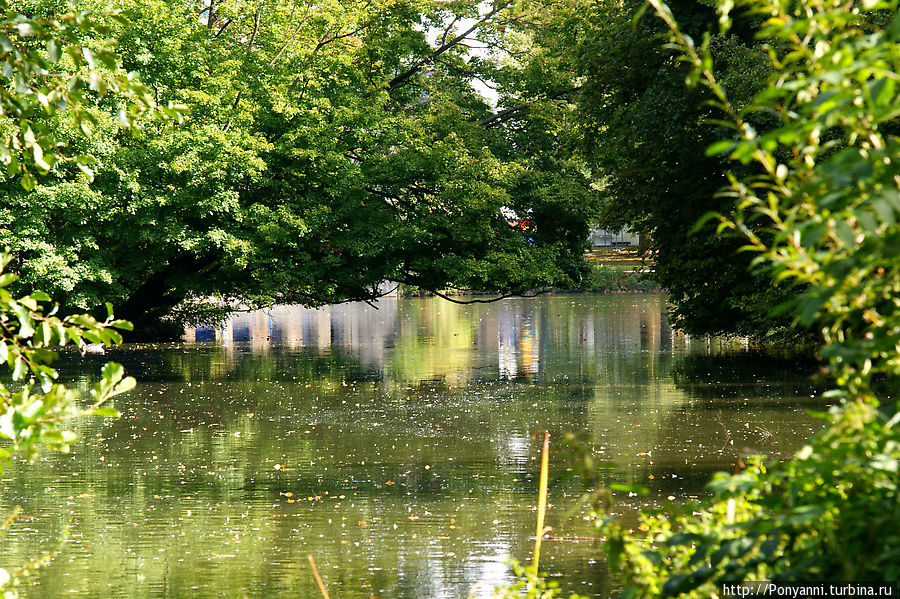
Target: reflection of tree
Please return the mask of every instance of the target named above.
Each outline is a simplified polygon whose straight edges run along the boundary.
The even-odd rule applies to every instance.
[[[713,471],[733,468],[749,453],[788,457],[814,432],[819,431],[825,422],[807,415],[806,409],[824,407],[811,378],[817,363],[808,356],[787,352],[737,351],[729,344],[719,348],[704,344],[699,350],[679,356],[673,367],[672,375],[675,386],[689,397],[690,401],[671,413],[665,424],[667,446],[683,448],[680,455],[696,472],[707,474]],[[658,461],[659,465],[671,467],[673,459]]]
[[[475,373],[476,355],[481,349],[476,342],[480,318],[486,309],[479,306],[463,306],[433,299],[399,300],[399,333],[395,346],[391,348],[388,366],[388,377],[393,383],[404,384],[415,381],[442,380],[453,386],[465,385]]]
[[[773,401],[781,401],[781,395],[785,394],[789,398],[808,393],[812,384],[810,376],[816,368],[816,361],[808,355],[789,352],[735,351],[732,347],[708,353],[697,351],[685,355],[673,366],[672,375],[676,387],[689,391],[692,396],[719,399],[738,397],[764,397]]]
[[[216,345],[183,346],[146,349],[134,348],[123,350],[111,349],[104,358],[112,356],[126,366],[128,372],[143,382],[201,382],[233,380],[265,380],[318,382],[326,380],[333,384],[343,381],[378,380],[382,376],[378,370],[366,367],[354,352],[340,348],[323,353],[314,348],[270,348],[263,352],[257,352],[248,347],[223,347]],[[93,363],[102,359],[91,356],[64,356],[66,367],[79,380],[81,371],[89,371]]]
[[[665,322],[665,307],[663,295],[624,294],[615,296],[548,296],[530,299],[510,299],[492,304],[457,305],[438,299],[383,299],[376,308],[365,304],[350,304],[314,310],[295,307],[286,307],[240,315],[213,332],[226,351],[216,366],[228,371],[239,354],[277,352],[290,348],[289,357],[303,351],[325,355],[342,352],[357,359],[363,372],[376,372],[392,384],[407,384],[412,381],[443,380],[456,387],[473,380],[519,379],[523,382],[539,382],[545,370],[552,376],[576,377],[586,383],[599,376],[598,361],[614,362],[610,357],[646,351],[644,367],[634,372],[649,379],[655,376],[658,359],[667,360],[661,350],[671,346],[671,334]],[[206,332],[190,330],[187,338],[206,338]]]

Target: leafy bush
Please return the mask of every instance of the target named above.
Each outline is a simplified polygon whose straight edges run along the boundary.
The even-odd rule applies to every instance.
[[[772,270],[777,280],[795,281],[805,289],[790,306],[797,324],[821,330],[823,344],[820,353],[839,388],[831,394],[842,404],[830,410],[828,428],[808,442],[789,463],[764,464],[758,460],[738,475],[720,475],[709,485],[715,496],[701,508],[691,507],[684,514],[644,516],[641,528],[648,533],[643,541],[625,532],[611,520],[604,520],[611,566],[622,571],[628,597],[717,596],[722,582],[773,580],[892,580],[900,574],[900,467],[900,416],[893,405],[882,406],[876,395],[893,395],[900,370],[900,251],[900,165],[896,120],[900,107],[897,91],[900,24],[896,1],[833,5],[814,0],[743,2],[764,21],[758,35],[767,42],[776,74],[748,111],[778,115],[778,126],[759,134],[731,104],[716,79],[708,52],[682,33],[668,8],[656,0],[649,1],[671,30],[671,41],[691,67],[687,81],[709,87],[737,136],[709,148],[745,164],[755,163],[760,174],[745,180],[733,179],[727,193],[737,201],[734,215],[717,215],[720,229],[737,229],[749,238],[746,250],[758,252],[757,267]],[[720,2],[721,24],[728,27],[730,2]],[[763,224],[767,237],[752,233]]]
[[[111,308],[107,319],[102,322],[87,314],[71,315],[61,319],[54,316],[55,308],[45,309],[49,297],[39,291],[15,298],[7,288],[17,280],[17,275],[6,271],[12,259],[7,251],[0,254],[0,361],[12,371],[12,386],[0,384],[0,471],[17,453],[32,458],[41,445],[65,453],[77,436],[69,427],[74,418],[85,415],[117,416],[116,410],[103,406],[109,399],[135,387],[135,378],[125,376],[121,364],[110,362],[103,367],[100,379],[90,392],[90,405],[81,406],[79,393],[57,382],[58,372],[51,366],[57,356],[56,347],[74,345],[83,348],[89,344],[117,345],[123,340],[117,329],[131,330],[130,322],[113,319]],[[16,583],[18,578],[35,568],[38,561],[10,571],[0,566],[0,592]],[[0,531],[8,527],[11,517],[3,521]]]
[[[493,599],[552,599],[564,596],[559,592],[558,584],[554,581],[549,581],[542,576],[535,573],[533,568],[525,567],[513,560],[511,564],[516,581],[508,586],[494,588]],[[579,599],[579,595],[571,594],[568,599]]]
[[[720,474],[708,485],[716,497],[696,514],[696,506],[686,506],[680,515],[643,515],[640,529],[646,531],[646,540],[636,539],[611,522],[603,523],[609,538],[607,546],[611,568],[623,572],[628,596],[716,596],[722,583],[739,581],[894,580],[900,572],[900,513],[897,496],[898,461],[900,457],[900,437],[896,418],[889,422],[870,403],[855,402],[834,410],[832,426],[811,440],[791,462],[767,466],[757,460],[739,475]]]

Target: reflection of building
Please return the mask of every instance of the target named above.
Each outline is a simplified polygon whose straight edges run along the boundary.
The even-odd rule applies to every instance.
[[[219,327],[205,326],[186,329],[183,339],[190,342],[218,342],[227,348],[237,343],[248,344],[252,349],[264,351],[271,345],[289,348],[314,348],[322,352],[327,352],[336,347],[349,349],[360,355],[369,365],[382,366],[384,348],[392,344],[392,339],[396,335],[397,303],[395,298],[388,298],[378,302],[378,309],[366,304],[344,304],[314,309],[297,306],[277,306],[269,309],[236,313]]]
[[[592,247],[613,247],[634,246],[639,244],[639,237],[626,228],[616,232],[600,229],[594,229],[591,233],[591,243]]]
[[[507,379],[512,379],[516,377],[518,369],[517,364],[516,346],[517,334],[517,321],[508,311],[504,311],[499,315],[497,324],[498,330],[497,336],[498,342],[498,366],[500,378]]]
[[[497,326],[498,352],[498,367],[500,378],[513,379],[520,375],[531,377],[538,374],[540,350],[538,326],[536,326],[534,313],[527,304],[523,305],[518,303],[504,302],[499,306]]]
[[[523,317],[522,328],[520,352],[523,373],[529,376],[538,374],[539,358],[539,338],[532,313],[529,309]]]
[[[438,380],[451,387],[463,386],[472,380],[527,379],[535,383],[576,374],[564,369],[574,364],[580,376],[601,371],[618,381],[632,375],[628,372],[607,372],[608,368],[621,368],[621,359],[610,356],[645,354],[652,371],[655,353],[672,351],[672,335],[667,322],[664,297],[655,295],[626,294],[605,296],[549,296],[527,299],[509,299],[489,304],[456,305],[437,298],[408,299],[383,297],[375,307],[362,303],[349,303],[315,309],[287,305],[233,316],[221,326],[186,330],[185,341],[198,343],[215,342],[227,349],[230,356],[245,352],[264,353],[274,346],[292,351],[301,349],[322,355],[338,352],[353,356],[367,372],[378,372],[384,379],[399,382]],[[561,362],[551,356],[567,355],[574,360]]]

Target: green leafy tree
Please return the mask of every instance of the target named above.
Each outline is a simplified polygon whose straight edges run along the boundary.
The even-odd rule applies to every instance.
[[[603,188],[597,224],[612,231],[625,227],[639,234],[654,264],[654,280],[671,294],[673,324],[693,335],[737,334],[761,337],[787,329],[791,319],[771,316],[772,309],[790,297],[791,292],[763,273],[748,274],[752,256],[737,251],[745,242],[738,236],[692,235],[695,222],[709,210],[727,210],[731,201],[714,193],[727,183],[725,159],[705,154],[705,147],[729,132],[715,121],[719,116],[707,102],[715,97],[706,88],[683,85],[690,72],[665,43],[663,24],[650,18],[634,19],[642,3],[636,0],[621,3],[580,2],[561,5],[543,43],[549,54],[557,56],[557,69],[573,71],[583,79],[576,98],[585,154]],[[752,28],[757,17],[743,17],[727,32],[710,35],[708,47],[717,78],[737,106],[745,106],[763,86],[772,68],[760,43],[752,38]],[[710,2],[681,0],[671,6],[686,33],[698,38],[718,21]],[[773,124],[768,114],[754,115],[754,125],[761,130]],[[754,171],[752,166],[744,168],[744,174]]]
[[[439,292],[458,289],[510,294],[556,286],[573,288],[583,285],[587,271],[582,256],[597,198],[575,149],[571,107],[561,92],[549,94],[532,84],[535,76],[515,64],[512,52],[528,52],[517,32],[526,15],[537,8],[501,1],[480,9],[477,3],[376,2],[122,3],[128,23],[111,22],[108,35],[117,40],[125,70],[139,70],[154,102],[190,106],[191,118],[177,128],[145,125],[142,136],[123,131],[108,103],[98,98],[92,108],[98,134],[87,140],[70,135],[66,141],[97,160],[93,185],[72,169],[56,167],[29,198],[9,187],[10,201],[0,211],[7,243],[21,254],[29,278],[73,306],[90,309],[108,300],[137,325],[172,313],[189,314],[210,297],[253,305],[290,301],[311,305],[379,297],[383,281],[395,281]],[[477,78],[498,86],[499,104],[495,111],[472,86]],[[36,226],[34,216],[60,212],[64,218]],[[473,43],[489,49],[480,55],[468,50]]]
[[[86,106],[85,93],[105,97],[111,93],[119,101],[117,117],[124,126],[132,126],[135,120],[155,106],[146,88],[139,84],[133,75],[108,72],[116,69],[116,56],[107,42],[87,46],[78,41],[87,32],[105,32],[109,27],[99,22],[95,14],[84,11],[64,13],[48,19],[33,18],[11,11],[0,22],[0,61],[4,83],[0,90],[0,112],[4,117],[0,127],[0,161],[6,168],[7,176],[14,179],[27,191],[35,186],[35,174],[47,174],[58,162],[73,163],[90,178],[90,156],[69,156],[50,123],[66,118],[77,128],[87,133],[96,120]],[[110,18],[120,19],[119,13],[108,13]]]
[[[709,485],[715,496],[695,513],[647,516],[642,523],[648,538],[639,541],[608,520],[610,563],[624,573],[628,596],[716,596],[725,581],[895,580],[900,572],[900,494],[900,420],[895,399],[897,387],[898,274],[896,245],[900,190],[900,142],[895,119],[900,112],[896,50],[900,35],[896,1],[852,3],[839,9],[818,1],[744,3],[762,22],[759,35],[769,48],[775,74],[747,110],[737,110],[718,81],[705,45],[699,49],[680,29],[669,7],[651,0],[691,70],[693,80],[709,89],[739,139],[722,141],[710,148],[711,153],[724,153],[739,164],[756,163],[760,176],[733,180],[726,194],[737,202],[737,211],[719,218],[720,228],[743,232],[759,266],[775,278],[795,282],[799,292],[790,312],[798,324],[811,326],[822,333],[822,355],[839,388],[830,394],[841,402],[828,413],[829,426],[810,440],[789,463],[766,464],[757,460],[737,476],[720,475]],[[751,125],[751,114],[761,111],[779,116],[775,126],[761,133]],[[722,23],[729,24],[728,3],[721,3]]]

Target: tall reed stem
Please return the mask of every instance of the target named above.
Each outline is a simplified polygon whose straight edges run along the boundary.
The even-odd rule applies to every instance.
[[[550,436],[549,431],[545,431],[542,453],[539,493],[539,498],[536,533],[532,567],[535,576],[538,575],[540,551],[544,530],[544,520],[546,509],[548,485],[549,455],[549,440]]]

